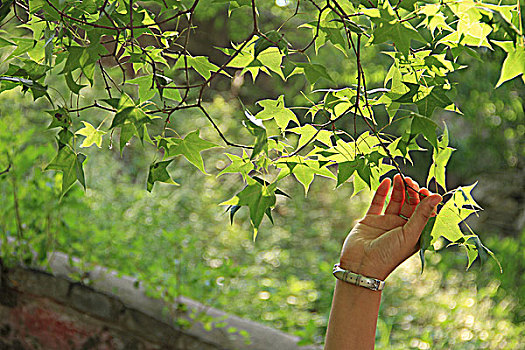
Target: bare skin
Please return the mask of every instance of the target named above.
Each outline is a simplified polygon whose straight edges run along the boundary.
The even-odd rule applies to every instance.
[[[436,207],[442,199],[439,195],[430,193],[426,188],[420,189],[417,183],[409,178],[404,178],[408,186],[409,199],[405,195],[405,186],[401,177],[397,175],[393,179],[394,184],[391,199],[383,213],[385,202],[391,186],[391,179],[385,179],[378,188],[367,213],[349,233],[343,245],[340,261],[341,268],[366,276],[384,280],[398,266],[417,251],[419,237],[429,218],[435,214]],[[374,345],[377,320],[382,293],[337,280],[335,289],[325,343],[325,350],[336,350],[373,349]]]

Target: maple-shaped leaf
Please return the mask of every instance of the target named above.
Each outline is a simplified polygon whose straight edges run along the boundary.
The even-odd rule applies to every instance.
[[[58,107],[58,108],[54,110],[47,111],[45,112],[52,116],[52,120],[48,128],[49,129],[58,128],[56,127],[66,128],[66,129],[70,126],[72,122],[69,113],[66,109],[62,107]]]
[[[228,63],[228,67],[237,68],[242,69],[241,74],[242,75],[246,72],[250,72],[254,83],[260,71],[269,75],[273,72],[279,75],[285,81],[285,77],[282,68],[283,58],[286,55],[277,47],[271,47],[267,48],[255,57],[255,43],[258,39],[258,36],[254,36],[243,49],[234,56],[232,60]],[[237,45],[233,45],[233,49],[220,49],[229,56],[231,56],[241,47]]]
[[[438,143],[438,147],[433,149],[433,153],[432,158],[433,161],[430,167],[427,179],[427,186],[433,178],[446,192],[446,166],[452,154],[455,149],[448,146],[449,143],[448,130],[445,124],[445,130]]]
[[[173,180],[167,171],[167,167],[173,160],[173,159],[165,161],[155,162],[150,165],[149,170],[147,181],[147,189],[150,193],[153,188],[155,182],[161,182],[176,185],[180,185]]]
[[[247,110],[245,110],[245,116],[249,119],[242,122],[244,127],[256,138],[254,143],[253,150],[250,157],[251,160],[255,159],[256,156],[263,151],[267,154],[268,152],[268,137],[266,128],[261,120],[257,119]]]
[[[295,114],[289,109],[285,107],[284,99],[284,95],[281,95],[275,100],[268,99],[259,101],[256,103],[264,109],[256,114],[255,118],[263,120],[274,119],[279,127],[279,128],[284,129],[288,126],[289,122],[292,121],[299,125],[300,124]]]
[[[202,157],[200,153],[205,150],[219,146],[211,142],[201,139],[199,136],[200,130],[196,130],[186,135],[185,139],[171,139],[172,143],[169,147],[169,151],[168,152],[169,156],[183,155],[187,160],[198,168],[202,172],[206,174]]]
[[[377,44],[389,41],[393,41],[397,49],[400,52],[406,57],[408,57],[411,41],[414,40],[424,43],[427,42],[408,21],[402,22],[397,18],[395,12],[389,2],[385,1],[383,5],[379,10],[379,17],[372,17],[371,20],[376,24],[373,34],[372,43]]]
[[[130,122],[125,122],[127,123],[122,124],[120,133],[119,140],[120,155],[122,156],[122,153],[124,148],[128,143],[133,136],[133,135],[137,134],[137,131],[134,125]]]
[[[229,173],[240,173],[243,177],[246,182],[248,174],[255,168],[253,164],[244,150],[243,151],[243,156],[241,157],[231,154],[226,153],[226,156],[231,160],[231,164],[222,170],[217,176],[218,177],[224,174]]]
[[[185,59],[179,59],[173,68],[181,69],[185,69],[187,63],[188,67],[192,68],[206,80],[210,78],[212,73],[218,71],[219,67],[209,61],[208,57],[202,56],[190,57],[192,56],[186,56]]]
[[[494,41],[494,43],[501,47],[505,51],[508,53],[503,63],[500,76],[496,85],[496,88],[505,82],[514,78],[520,75],[525,83],[525,47],[521,46],[514,47],[514,44],[511,42],[500,42]]]
[[[414,135],[422,134],[432,146],[435,150],[438,146],[438,142],[436,133],[437,125],[435,122],[430,119],[415,113],[412,116],[411,130],[409,134]]]
[[[406,103],[413,103],[413,99],[414,97],[417,93],[419,89],[419,84],[404,82],[403,84],[407,86],[409,89],[409,91],[403,94],[403,95],[396,99],[392,100],[393,102]],[[394,90],[394,88],[391,89]]]
[[[336,187],[338,187],[348,180],[353,173],[357,170],[357,168],[362,166],[363,158],[359,158],[351,161],[349,161],[343,162],[338,164],[337,181]]]
[[[86,137],[80,146],[82,148],[89,147],[96,143],[98,148],[101,148],[102,141],[102,137],[106,132],[95,128],[89,123],[83,120],[84,128],[78,130],[75,134],[81,135]]]
[[[471,267],[472,263],[479,257],[482,261],[485,255],[488,254],[496,261],[499,266],[501,271],[501,265],[493,253],[481,243],[479,238],[465,222],[464,224],[470,230],[469,234],[464,234],[459,225],[472,214],[481,209],[472,196],[472,192],[477,183],[472,185],[458,188],[452,192],[452,196],[441,209],[435,220],[431,235],[431,240],[430,245],[434,244],[440,236],[451,242],[448,246],[457,245],[463,247],[466,251],[468,259],[467,269]]]
[[[46,166],[45,170],[56,170],[62,172],[61,198],[68,191],[77,180],[81,183],[85,190],[86,187],[83,164],[86,159],[86,155],[79,153],[75,153],[71,147],[67,145],[61,144],[55,158]]]
[[[331,146],[331,137],[332,133],[327,130],[320,130],[320,131],[310,124],[305,125],[300,127],[293,128],[286,131],[288,131],[300,135],[299,142],[298,140],[297,150],[304,146],[307,142],[317,140],[324,144],[324,145]],[[315,139],[311,139],[316,135]]]
[[[435,224],[436,218],[435,216],[429,219],[422,232],[420,236],[419,243],[419,254],[421,262],[421,272],[422,274],[424,269],[425,263],[425,251],[429,249],[432,238],[431,233]]]
[[[250,218],[254,231],[254,240],[256,237],[258,228],[266,212],[274,206],[276,202],[275,190],[277,185],[275,183],[268,185],[262,184],[253,179],[248,178],[248,183],[246,187],[231,199],[220,204],[220,205],[237,206],[249,206]]]
[[[297,66],[290,75],[299,74],[304,74],[304,75],[308,81],[312,86],[319,81],[319,79],[323,78],[333,83],[334,81],[328,72],[325,66],[319,64],[304,62],[293,63]]]
[[[444,109],[449,106],[453,104],[452,100],[446,95],[451,90],[447,90],[440,86],[434,86],[428,95],[427,95],[422,99],[416,102],[417,108],[418,106],[419,113],[429,118],[431,117],[435,109],[439,107]]]
[[[65,75],[65,77],[66,83],[69,89],[74,93],[78,95],[80,91],[82,88],[87,86],[88,85],[77,84],[75,80],[73,78],[71,72],[67,72]]]
[[[148,100],[152,99],[155,95],[155,91],[153,81],[153,75],[145,75],[126,81],[126,84],[134,84],[138,85],[139,100],[141,103]]]
[[[480,208],[473,198],[471,193],[477,182],[472,185],[463,187],[459,187],[453,191],[452,197],[444,204],[436,218],[436,220],[431,234],[432,236],[432,240],[430,244],[434,244],[439,237],[441,236],[451,242],[461,241],[465,236],[459,225],[468,217],[479,210]]]
[[[336,177],[326,166],[317,160],[311,160],[297,155],[289,158],[283,158],[277,162],[277,168],[288,168],[289,172],[293,174],[298,181],[303,185],[306,197],[308,193],[309,188],[314,179],[315,175],[319,175],[325,177],[335,179]]]

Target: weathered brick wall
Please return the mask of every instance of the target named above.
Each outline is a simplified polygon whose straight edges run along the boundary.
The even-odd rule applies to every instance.
[[[103,268],[97,268],[89,274],[93,283],[91,287],[72,281],[65,276],[74,271],[68,262],[68,257],[57,253],[50,263],[54,274],[18,267],[10,269],[2,268],[0,275],[0,350],[7,349],[144,349],[208,350],[229,349],[278,350],[315,349],[311,347],[300,347],[296,345],[298,338],[259,324],[236,317],[186,298],[180,298],[177,302],[185,304],[187,311],[166,313],[167,305],[159,300],[148,298],[141,287],[137,288],[134,280],[127,277],[119,277]],[[190,329],[181,329],[174,326],[177,318],[189,319],[189,312],[203,310],[212,317],[218,318],[239,330],[244,330],[250,334],[250,345],[241,335],[228,333],[225,328],[206,329],[195,321]]]
[[[223,348],[217,344],[210,344],[132,308],[128,307],[115,297],[98,292],[89,287],[73,283],[65,279],[56,277],[43,272],[26,270],[19,268],[4,272],[4,281],[0,290],[0,349],[137,349],[199,349],[214,350]]]

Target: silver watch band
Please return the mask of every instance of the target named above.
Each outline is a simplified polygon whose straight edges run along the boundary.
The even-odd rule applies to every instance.
[[[338,279],[354,285],[364,287],[370,289],[374,291],[380,291],[384,289],[385,282],[374,278],[363,276],[359,274],[346,270],[342,269],[339,264],[335,264],[333,270],[333,275]]]

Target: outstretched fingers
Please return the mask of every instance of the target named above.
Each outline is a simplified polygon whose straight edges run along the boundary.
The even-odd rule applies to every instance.
[[[399,215],[405,199],[405,188],[403,180],[400,174],[396,174],[393,179],[393,188],[391,197],[384,214]]]
[[[391,182],[390,179],[386,178],[381,183],[376,191],[371,204],[366,214],[367,215],[379,215],[382,213],[385,201],[389,191]]]
[[[433,194],[423,199],[416,208],[414,212],[408,221],[403,228],[404,233],[406,241],[416,244],[429,218],[435,215],[436,207],[441,201],[442,197],[436,194]]]

